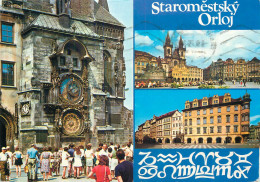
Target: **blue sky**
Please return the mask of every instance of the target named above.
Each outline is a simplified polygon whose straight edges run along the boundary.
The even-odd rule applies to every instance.
[[[124,51],[124,55],[126,66],[126,87],[124,88],[129,88],[129,90],[125,92],[126,99],[125,102],[125,106],[130,109],[133,109],[133,1],[131,0],[108,0],[109,9],[111,14],[122,23],[125,25],[125,34]]]
[[[186,61],[188,65],[193,65],[197,66],[201,68],[205,68],[218,59],[221,58],[224,60],[231,58],[234,60],[241,58],[248,60],[250,60],[255,57],[260,58],[260,41],[259,43],[260,31],[258,30],[222,30],[224,31],[216,30],[212,31],[200,30],[175,30],[177,31],[170,30],[169,33],[174,47],[176,47],[178,43],[180,36],[182,36],[184,43],[186,47]],[[140,30],[135,32],[135,50],[145,51],[157,57],[159,56],[163,57],[163,44],[168,31],[160,30]]]
[[[153,115],[159,116],[166,113],[177,109],[181,112],[184,108],[184,105],[186,100],[192,101],[195,98],[202,99],[204,96],[211,97],[216,94],[220,96],[226,93],[230,93],[232,98],[236,98],[243,97],[247,90],[250,95],[251,99],[250,112],[250,118],[251,124],[257,124],[260,120],[260,103],[259,105],[260,97],[260,90],[254,89],[243,90],[237,89],[228,89],[222,90],[224,89],[201,90],[199,89],[195,90],[191,89],[179,90],[166,89],[160,90],[153,90],[146,89],[144,90],[135,90],[135,132],[138,128],[138,125],[153,117]]]

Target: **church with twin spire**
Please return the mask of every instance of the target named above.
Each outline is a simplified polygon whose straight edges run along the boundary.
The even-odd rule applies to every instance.
[[[188,66],[186,63],[186,58],[185,56],[186,52],[186,48],[183,41],[182,37],[180,35],[178,46],[173,49],[173,44],[168,31],[163,47],[164,51],[164,58],[159,57],[155,57],[147,53],[140,51],[135,51],[135,72],[137,81],[143,80],[143,78],[151,80],[151,78],[147,78],[147,74],[146,72],[150,70],[145,69],[141,68],[145,65],[151,65],[155,67],[161,68],[164,72],[164,79],[159,78],[157,79],[153,78],[154,81],[165,81],[170,83],[175,82],[182,82],[199,81],[203,81],[203,70],[195,66]]]

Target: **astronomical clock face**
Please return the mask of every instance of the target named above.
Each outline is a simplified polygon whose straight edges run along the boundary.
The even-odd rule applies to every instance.
[[[67,113],[63,118],[63,125],[64,133],[68,135],[74,135],[79,134],[83,127],[82,124],[81,120],[77,114],[73,113]]]
[[[73,77],[74,78],[67,78],[62,81],[60,91],[61,97],[66,101],[70,103],[76,103],[80,101],[82,97],[82,85],[80,81],[77,78]]]

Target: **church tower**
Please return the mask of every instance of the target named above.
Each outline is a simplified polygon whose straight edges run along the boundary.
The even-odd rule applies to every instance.
[[[171,58],[172,56],[172,50],[173,46],[171,42],[171,40],[169,36],[169,32],[168,31],[164,46],[164,58]]]
[[[181,36],[180,35],[179,46],[179,55],[181,59],[185,59],[185,56],[186,48],[184,48],[184,44]]]

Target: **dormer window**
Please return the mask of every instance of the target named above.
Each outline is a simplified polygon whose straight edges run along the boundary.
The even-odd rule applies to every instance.
[[[191,107],[188,105],[186,105],[186,109],[189,109]]]
[[[206,106],[207,104],[207,102],[203,102],[203,106]]]
[[[193,107],[197,107],[197,103],[195,103],[194,102]]]
[[[218,100],[214,100],[214,104],[218,104]]]
[[[229,102],[229,98],[227,98],[226,97],[225,102]]]

